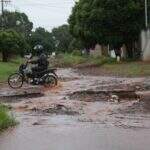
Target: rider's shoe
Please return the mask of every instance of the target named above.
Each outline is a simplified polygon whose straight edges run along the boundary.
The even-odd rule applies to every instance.
[[[31,79],[30,82],[30,84],[35,85],[37,85],[37,81],[35,79]]]

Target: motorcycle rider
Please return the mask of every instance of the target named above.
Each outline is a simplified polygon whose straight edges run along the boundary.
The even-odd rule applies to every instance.
[[[48,65],[49,65],[47,58],[47,55],[44,53],[43,48],[42,46],[37,46],[35,49],[37,53],[37,59],[35,60],[30,60],[29,63],[37,65],[34,67],[32,67],[32,72],[33,76],[39,73],[48,69]]]

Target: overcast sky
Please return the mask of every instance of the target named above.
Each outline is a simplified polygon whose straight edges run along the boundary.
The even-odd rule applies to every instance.
[[[34,28],[39,26],[44,27],[48,30],[50,30],[54,27],[67,23],[68,16],[70,15],[71,11],[72,8],[74,4],[74,0],[12,0],[12,1],[8,6],[7,4],[7,9],[15,10],[19,11],[24,12],[28,15],[30,20],[34,23]]]

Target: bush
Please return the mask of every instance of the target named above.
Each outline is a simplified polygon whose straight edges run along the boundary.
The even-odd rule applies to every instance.
[[[81,56],[82,55],[82,51],[80,50],[74,50],[72,53],[72,55]]]
[[[71,67],[75,66],[79,64],[81,64],[85,62],[85,58],[81,56],[74,55],[65,53],[66,54],[59,55],[59,56],[58,60],[59,58],[58,65],[58,66],[63,67]]]
[[[14,54],[23,54],[24,50],[26,49],[28,44],[26,42],[23,36],[15,31],[16,30],[8,29],[10,30],[6,30],[4,31],[0,30],[0,43],[1,47],[0,52],[1,50],[2,58],[3,62],[7,62],[11,55]]]

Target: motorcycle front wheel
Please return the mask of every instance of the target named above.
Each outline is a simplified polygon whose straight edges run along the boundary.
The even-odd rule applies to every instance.
[[[47,77],[45,79],[44,86],[47,87],[53,87],[57,86],[58,80],[57,82],[57,78],[53,75],[47,75]]]
[[[23,76],[19,73],[15,73],[11,75],[10,75],[8,79],[8,85],[12,88],[17,89],[22,87],[23,83]]]

